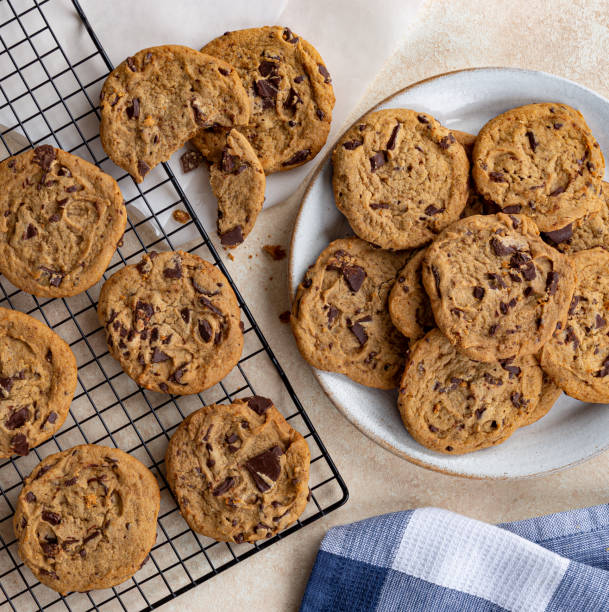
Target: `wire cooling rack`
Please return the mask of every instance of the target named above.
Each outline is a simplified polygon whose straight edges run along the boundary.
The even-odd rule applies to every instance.
[[[346,503],[347,489],[284,373],[168,165],[155,167],[140,186],[110,162],[100,145],[98,103],[100,88],[112,65],[76,0],[0,0],[0,149],[0,159],[45,142],[89,160],[116,178],[125,199],[129,218],[123,241],[105,275],[105,279],[125,264],[134,263],[148,250],[164,251],[180,247],[214,262],[230,281],[240,303],[245,336],[244,354],[237,367],[219,384],[198,396],[173,397],[144,390],[127,377],[107,351],[104,333],[97,320],[95,307],[103,281],[78,296],[62,299],[38,299],[18,290],[0,277],[0,306],[18,309],[45,322],[69,343],[78,361],[78,387],[66,423],[55,436],[23,457],[0,461],[0,610],[136,610],[156,608]],[[38,582],[19,558],[11,520],[22,481],[44,456],[83,443],[96,443],[119,447],[137,457],[154,472],[162,491],[157,540],[149,560],[133,578],[115,588],[63,597]],[[255,544],[219,543],[191,531],[181,517],[165,480],[163,457],[169,437],[184,417],[204,404],[253,395],[257,392],[272,397],[292,426],[303,434],[311,448],[311,500],[299,522],[269,540]],[[186,225],[173,220],[172,212],[186,209],[192,218]],[[66,44],[64,28],[76,27],[76,39]]]

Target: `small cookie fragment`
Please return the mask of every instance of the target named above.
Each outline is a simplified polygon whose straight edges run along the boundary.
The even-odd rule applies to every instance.
[[[95,445],[81,445],[46,457],[25,480],[18,499],[14,519],[15,534],[19,542],[19,555],[40,582],[64,595],[71,591],[84,592],[94,589],[109,588],[125,581],[139,570],[156,540],[157,518],[160,506],[160,492],[155,477],[140,461],[118,449]]]
[[[497,204],[506,214],[521,213],[533,219],[541,231],[548,232],[560,229],[586,215],[597,211],[601,208],[600,185],[604,172],[604,158],[581,113],[563,104],[541,103],[514,108],[490,120],[480,131],[475,143],[473,155],[473,175],[478,191]]]
[[[0,196],[0,271],[9,281],[22,290],[39,297],[63,297],[77,295],[95,284],[103,275],[125,231],[127,216],[123,198],[115,180],[94,165],[60,149],[46,144],[0,162],[0,180],[3,187]]]
[[[138,184],[152,168],[169,157],[200,129],[214,125],[228,127],[246,124],[249,119],[249,100],[235,69],[224,61],[184,46],[166,45],[144,49],[128,58],[110,73],[102,88],[100,108],[101,112],[100,136],[104,150],[115,163],[129,173]]]
[[[553,336],[543,348],[541,356],[542,367],[568,395],[585,402],[609,403],[609,298],[609,252],[598,247],[578,252],[570,257],[575,269],[577,280],[574,294],[569,307],[567,321],[557,328]]]
[[[229,405],[214,404],[201,408],[186,418],[171,437],[166,454],[167,478],[185,520],[194,531],[220,541],[249,542],[271,537],[294,522],[303,512],[307,504],[310,456],[308,445],[302,436],[290,426],[268,398],[255,396],[237,400]]]
[[[102,287],[98,307],[99,321],[104,328],[110,353],[119,361],[124,371],[141,386],[151,390],[180,395],[196,393],[211,387],[227,375],[240,359],[243,343],[243,335],[240,325],[240,312],[236,297],[226,278],[215,266],[193,254],[177,251],[145,254],[137,265],[126,266],[110,277]]]
[[[396,387],[408,352],[408,339],[401,335],[392,323],[387,308],[388,295],[396,275],[408,259],[409,254],[402,252],[395,253],[381,250],[358,238],[336,239],[319,256],[298,287],[292,308],[291,325],[298,347],[304,358],[316,368],[345,374],[354,381],[367,386],[388,389]]]
[[[333,188],[337,207],[346,217],[355,233],[361,238],[384,248],[400,250],[422,246],[432,240],[436,234],[459,217],[465,206],[468,194],[469,163],[464,149],[449,130],[440,125],[432,116],[407,109],[387,109],[368,114],[358,122],[341,138],[333,152]]]
[[[428,247],[423,263],[423,282],[430,300],[437,325],[455,346],[472,359],[490,362],[538,352],[551,336],[557,324],[564,322],[574,289],[575,277],[572,265],[566,257],[542,241],[535,223],[525,215],[476,215],[462,219],[448,228]]]
[[[484,363],[474,361],[458,351],[437,328],[413,345],[402,379],[397,403],[404,425],[415,440],[427,448],[446,454],[463,454],[502,443],[534,412],[540,396],[542,385],[542,372],[534,356],[530,355],[506,362]]]
[[[202,47],[201,52],[223,59],[233,65],[241,78],[251,103],[251,117],[249,125],[237,128],[250,142],[266,174],[287,170],[307,162],[317,155],[325,143],[330,129],[332,111],[335,101],[330,75],[322,59],[313,46],[287,28],[276,25],[228,32]],[[210,162],[218,162],[223,148],[225,130],[215,126],[201,131],[192,141]]]
[[[245,136],[236,130],[231,130],[226,137],[226,145],[223,150],[221,160],[210,167],[210,181],[211,187],[218,201],[218,218],[217,225],[221,243],[224,247],[235,247],[244,240],[253,228],[257,217],[263,206],[266,180],[262,167],[254,151]]]
[[[45,325],[32,317],[12,309],[0,308],[0,457],[7,458],[16,455],[26,455],[31,449],[45,441],[61,428],[66,418],[77,384],[77,366],[75,357],[67,344]]]
[[[425,250],[421,250],[414,255],[398,273],[394,284],[389,295],[388,306],[391,319],[396,328],[405,336],[412,340],[416,340],[422,337],[430,330],[435,327],[435,322],[429,299],[423,285],[421,276],[422,262],[425,256]]]

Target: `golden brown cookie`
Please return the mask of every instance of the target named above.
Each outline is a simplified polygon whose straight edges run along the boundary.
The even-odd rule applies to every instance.
[[[46,457],[25,480],[18,499],[14,519],[14,528],[19,544],[19,555],[40,582],[64,595],[71,591],[81,592],[112,587],[130,578],[143,564],[156,539],[156,530],[160,501],[159,487],[153,474],[136,459],[118,449],[95,445],[81,445]]]
[[[241,355],[243,340],[238,302],[226,278],[215,266],[193,254],[178,251],[145,254],[137,265],[126,266],[110,277],[102,287],[98,307],[99,320],[105,331],[110,352],[120,363],[124,371],[141,386],[156,391],[181,395],[197,393],[209,388],[224,378],[237,363]]]
[[[504,362],[484,363],[474,361],[458,351],[437,328],[413,345],[404,373],[398,398],[398,407],[405,426],[414,439],[428,448],[442,453],[460,454],[482,449],[505,441],[535,411],[542,387],[542,372],[534,356],[530,355]]]
[[[402,334],[412,340],[416,340],[422,337],[435,326],[435,322],[429,299],[422,283],[421,274],[422,262],[425,256],[425,250],[421,250],[409,259],[398,275],[389,295],[388,302],[389,314],[394,325]]]
[[[451,131],[443,127],[430,115],[406,109],[386,109],[368,114],[347,131],[333,151],[333,189],[337,207],[346,217],[355,233],[363,239],[387,249],[405,249],[421,246],[432,240],[436,234],[459,217],[465,206],[468,195],[469,163],[464,149],[456,140]]]
[[[535,353],[549,340],[557,324],[565,321],[575,282],[573,267],[566,257],[542,241],[535,223],[524,215],[507,215],[500,213],[495,215],[476,215],[462,219],[448,228],[428,247],[423,263],[423,282],[429,297],[437,325],[455,346],[472,359],[488,362]]]
[[[458,130],[451,130],[451,131],[456,140],[463,146],[470,161],[471,162],[473,151],[474,144],[476,139],[476,136],[469,133]]]
[[[548,413],[563,392],[544,371],[543,373],[542,386],[540,396],[537,405],[527,416],[524,420],[521,426],[526,426],[535,423]]]
[[[0,271],[9,281],[22,290],[40,297],[59,297],[76,295],[86,290],[101,278],[124,232],[127,216],[122,196],[116,181],[92,164],[47,144],[0,162],[0,181],[3,187],[0,196]]]
[[[408,340],[392,325],[387,306],[388,297],[396,275],[410,255],[405,252],[395,253],[379,249],[357,238],[334,240],[319,256],[298,287],[292,308],[291,325],[300,353],[314,367],[343,374],[363,385],[385,389],[396,388],[408,351]]]
[[[166,45],[144,49],[128,58],[110,73],[102,88],[100,109],[101,113],[100,137],[105,151],[114,162],[129,173],[139,183],[152,168],[169,157],[200,129],[214,125],[229,127],[246,124],[249,119],[249,100],[237,73],[228,63],[184,46]]]
[[[73,353],[65,342],[45,325],[32,317],[14,310],[0,308],[0,457],[6,458],[15,454],[26,455],[30,449],[42,443],[60,429],[66,418],[77,384],[77,365]]]
[[[210,167],[210,181],[212,189],[218,201],[218,232],[223,246],[234,247],[241,243],[253,228],[264,201],[266,180],[263,168],[252,147],[244,135],[234,129],[227,134],[221,160]]]
[[[182,515],[193,530],[220,541],[245,542],[271,537],[294,522],[304,511],[308,498],[310,451],[304,438],[290,426],[268,398],[255,396],[236,400],[230,405],[213,404],[199,409],[184,420],[170,440],[166,455],[167,480],[180,506]]]
[[[578,252],[570,257],[575,269],[577,280],[574,294],[568,310],[568,317],[565,323],[557,328],[553,336],[544,347],[541,356],[542,367],[568,395],[585,402],[609,403],[609,341],[607,323],[609,319],[609,252],[599,247]]]
[[[241,78],[251,103],[251,119],[248,125],[238,128],[251,144],[266,174],[290,169],[311,160],[325,144],[330,128],[332,111],[335,101],[330,75],[321,57],[313,46],[287,28],[276,26],[268,26],[228,32],[202,47],[202,52],[225,60],[234,66]],[[213,127],[199,133],[192,141],[209,161],[218,162],[224,145],[224,129]]]
[[[475,143],[473,155],[473,175],[478,191],[498,205],[505,213],[521,213],[531,217],[542,231],[556,230],[586,215],[598,211],[601,206],[600,185],[604,172],[604,158],[582,115],[577,111],[563,104],[543,103],[528,105],[512,109],[490,120],[480,131]]]

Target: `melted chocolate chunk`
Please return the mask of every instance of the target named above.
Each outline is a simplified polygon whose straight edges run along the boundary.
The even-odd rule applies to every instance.
[[[137,168],[140,175],[143,177],[150,171],[150,167],[143,161],[142,160],[138,160],[137,164]]]
[[[442,137],[438,143],[439,147],[444,150],[448,149],[454,142],[455,144],[455,139],[452,133],[449,134],[449,135]]]
[[[609,375],[609,356],[607,357],[606,357],[602,364],[602,368],[594,373],[593,376],[599,378],[603,378]]]
[[[583,296],[575,295],[574,295],[571,301],[571,303],[568,310],[568,315],[573,315],[577,306]]]
[[[550,197],[554,197],[559,195],[565,192],[565,187],[561,186],[553,190],[549,195]]]
[[[503,172],[496,171],[492,171],[489,173],[489,177],[492,182],[507,182],[507,180],[505,177]]]
[[[297,152],[289,159],[282,163],[282,166],[287,166],[303,162],[310,156],[311,150],[309,149],[304,149]]]
[[[395,149],[396,142],[397,136],[398,133],[400,128],[400,124],[398,122],[395,127],[393,129],[390,137],[388,141],[386,146],[387,150],[391,150]]]
[[[549,295],[554,295],[556,292],[558,284],[559,276],[558,272],[550,271],[548,274],[546,282],[546,290]]]
[[[521,212],[521,205],[509,205],[500,210],[506,214],[517,214]],[[518,227],[518,223],[517,225],[516,223],[514,227]]]
[[[417,118],[420,123],[425,124],[429,124],[429,120],[423,115],[418,115]]]
[[[379,168],[385,164],[387,160],[387,155],[385,151],[379,151],[369,158],[371,168],[371,172],[375,172]]]
[[[295,36],[293,32],[288,28],[286,27],[283,31],[282,36],[285,41],[291,43],[291,44],[295,44],[298,42],[299,38]]]
[[[342,270],[343,276],[345,280],[351,291],[356,292],[360,289],[366,277],[366,273],[364,269],[357,265],[345,265]]]
[[[184,322],[184,323],[188,324],[190,320],[190,310],[186,307],[184,307],[180,312],[182,318]]]
[[[29,445],[26,436],[20,433],[11,438],[11,447],[14,452],[19,455],[24,456],[28,454],[29,450]]]
[[[328,309],[327,315],[328,323],[328,328],[330,328],[337,317],[339,313],[339,311],[335,306],[331,305],[330,305]]]
[[[187,151],[181,156],[180,161],[183,173],[188,173],[199,167],[203,164],[204,160],[203,155],[198,151]]]
[[[432,264],[431,269],[435,283],[436,291],[438,298],[441,298],[442,293],[441,295],[440,282],[441,284],[440,274],[438,270],[435,265],[434,267]]]
[[[178,279],[182,278],[182,263],[179,256],[174,259],[174,268],[165,268],[163,271],[163,277],[170,279]]]
[[[473,289],[473,295],[476,299],[480,300],[484,297],[485,293],[485,289],[484,288],[479,286],[475,286]]]
[[[152,357],[151,360],[152,363],[157,363],[164,362],[170,359],[170,357],[165,353],[157,347],[155,347],[153,351]]]
[[[513,246],[507,245],[500,240],[496,237],[492,237],[490,241],[491,248],[497,256],[505,256],[516,252],[517,249]]]
[[[4,390],[7,394],[10,392],[13,386],[13,378],[11,377],[7,377],[5,378],[0,378],[0,389]]]
[[[518,366],[512,365],[513,357],[510,358],[499,360],[501,367],[509,373],[509,378],[511,379],[520,375],[521,370]]]
[[[487,277],[489,281],[489,285],[491,289],[496,290],[507,287],[503,279],[500,274],[496,273],[487,273]]]
[[[270,449],[252,458],[245,462],[245,467],[250,473],[259,491],[264,492],[268,491],[272,485],[267,482],[267,479],[274,483],[280,476],[281,470],[280,458],[283,452],[279,446],[275,446]]]
[[[370,202],[369,207],[374,210],[381,209],[388,209],[390,208],[390,204],[384,203],[371,203]]]
[[[223,76],[227,76],[230,74],[230,70],[220,67],[219,66],[218,70]]]
[[[184,367],[179,367],[170,375],[169,380],[177,384],[185,384],[181,382],[183,376],[186,372],[188,370]]]
[[[595,314],[595,326],[597,330],[606,326],[606,321],[604,317],[599,314]]]
[[[330,74],[327,69],[323,64],[318,64],[318,68],[319,72],[324,78],[324,83],[328,84],[332,83],[332,80]]]
[[[220,241],[223,246],[235,246],[242,243],[244,239],[241,225],[237,225],[236,227],[220,235]]]
[[[358,322],[348,326],[350,330],[354,335],[361,346],[364,346],[368,340],[368,336],[363,326]]]
[[[50,145],[40,145],[34,149],[33,162],[39,166],[45,173],[49,171],[53,161],[56,159],[56,150]]]
[[[134,98],[131,105],[126,107],[126,114],[129,119],[138,119],[140,114],[140,102],[139,98]]]
[[[363,140],[359,141],[355,140],[345,142],[342,146],[346,149],[349,150],[353,150],[363,145]]]
[[[224,316],[222,311],[213,304],[208,298],[204,296],[200,296],[199,299],[200,304],[204,306],[214,313],[215,314],[220,317]]]
[[[41,514],[41,518],[46,522],[52,525],[59,525],[61,522],[61,516],[57,513],[47,510],[43,510]]]
[[[519,409],[526,407],[529,403],[520,392],[511,392],[510,399],[515,408]]]
[[[245,399],[250,409],[262,416],[273,404],[271,400],[267,398],[260,396],[253,396]]]
[[[430,205],[426,207],[424,213],[428,216],[433,216],[439,213],[443,212],[443,209],[438,208],[434,205]]]
[[[212,492],[213,496],[218,496],[223,494],[229,491],[236,483],[236,479],[232,477],[227,477],[224,481],[217,486]]]
[[[260,74],[264,77],[273,76],[277,74],[277,68],[278,68],[276,63],[264,60],[259,64],[258,70]]]
[[[198,325],[199,333],[204,342],[210,342],[213,336],[213,329],[210,323],[204,319],[200,319]]]
[[[24,233],[22,239],[26,240],[30,239],[38,235],[38,231],[36,227],[32,224],[28,224],[28,225]]]
[[[276,98],[278,92],[277,88],[270,83],[268,79],[263,79],[255,82],[254,86],[257,95],[265,100],[271,101]]]
[[[20,409],[13,412],[10,416],[5,422],[5,427],[10,430],[17,429],[21,427],[29,420],[30,416],[30,411],[26,406]]]
[[[296,110],[297,105],[303,101],[293,88],[290,88],[286,99],[284,102],[284,108],[294,110]]]
[[[528,137],[529,144],[532,151],[535,152],[536,149],[539,143],[537,141],[533,132],[531,131],[527,131],[526,134],[527,139]]]
[[[573,226],[571,223],[560,229],[548,232],[542,232],[542,237],[548,240],[553,243],[558,244],[562,243],[567,242],[572,238],[573,232]]]
[[[147,322],[152,317],[154,313],[154,309],[152,304],[138,300],[135,306],[135,320],[143,319]]]

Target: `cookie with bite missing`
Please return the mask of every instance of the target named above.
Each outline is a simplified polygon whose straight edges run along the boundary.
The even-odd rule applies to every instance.
[[[243,83],[251,104],[251,117],[248,125],[237,128],[251,144],[266,174],[291,169],[313,159],[325,144],[329,132],[335,99],[330,74],[317,50],[308,42],[288,28],[275,25],[228,32],[205,45],[201,52],[223,59],[234,66]],[[225,140],[225,125],[202,129],[192,141],[210,162],[217,162],[221,156]]]
[[[423,263],[422,276],[425,289],[429,296],[436,323],[441,330],[458,349],[472,359],[488,362],[537,353],[553,334],[557,324],[564,324],[575,285],[575,272],[568,258],[542,241],[534,221],[523,215],[507,215],[500,213],[495,215],[477,215],[461,219],[442,232],[427,249]]]
[[[398,396],[398,406],[404,425],[416,441],[428,448],[445,454],[463,454],[502,443],[535,412],[542,388],[542,371],[533,354],[503,362],[483,363],[470,359],[456,348],[439,330],[435,329],[414,344],[403,375]]]
[[[302,514],[308,502],[310,451],[303,437],[289,425],[270,399],[255,396],[236,400],[230,405],[213,404],[199,409],[182,422],[170,440],[166,454],[167,478],[184,518],[193,530],[216,540],[240,543],[249,542],[271,537],[291,524]]]
[[[158,514],[160,506],[160,492],[155,477],[141,462],[119,449],[96,445],[82,445],[45,457],[25,480],[17,502],[13,523],[19,547],[19,555],[41,583],[64,595],[71,591],[85,592],[94,589],[109,588],[125,581],[141,568],[156,540]]]
[[[346,217],[356,235],[367,241],[388,249],[398,250],[419,247],[429,242],[444,228],[458,219],[464,208],[468,197],[469,163],[465,150],[450,131],[439,124],[431,115],[406,109],[393,108],[373,112],[365,116],[348,130],[335,147],[332,158],[333,170],[333,189],[337,207]]]
[[[250,114],[249,99],[236,70],[227,62],[187,47],[176,45],[165,45],[144,49],[126,59],[109,74],[102,88],[100,108],[101,116],[100,133],[102,146],[112,161],[125,170],[139,183],[154,166],[166,160],[200,129],[214,125],[226,127],[248,124]]]
[[[598,211],[601,206],[600,190],[605,164],[600,148],[581,114],[567,105],[554,103],[537,103],[512,109],[490,120],[480,131],[474,145],[472,171],[477,190],[488,199],[494,202],[506,213],[521,213],[533,219],[541,231],[548,232],[560,229],[584,216]]]
[[[25,455],[33,448],[48,439],[61,428],[67,416],[77,383],[77,367],[76,360],[70,348],[58,335],[37,319],[15,310],[0,308],[0,457],[7,458],[16,455]]]
[[[106,338],[111,355],[117,359],[125,372],[141,386],[151,390],[180,395],[193,394],[209,388],[224,378],[237,363],[241,355],[243,344],[243,336],[237,299],[226,277],[212,264],[191,253],[169,251],[161,253],[152,252],[144,255],[138,264],[124,267],[110,277],[102,287],[98,307],[99,322],[105,328]]]
[[[345,374],[354,381],[367,386],[388,389],[396,387],[408,352],[408,341],[392,323],[387,306],[389,293],[397,274],[409,257],[409,253],[385,251],[357,238],[334,240],[319,256],[298,287],[292,307],[291,326],[299,349],[304,358],[316,368]]]
[[[607,323],[609,319],[609,279],[607,272],[609,265],[609,253],[601,247],[576,252],[570,257],[575,269],[577,280],[573,297],[570,303],[567,320],[557,327],[552,337],[543,348],[541,355],[541,363],[544,370],[565,393],[584,402],[609,403],[609,340]]]
[[[227,135],[221,159],[210,166],[210,182],[212,190],[218,201],[218,217],[217,226],[222,246],[235,247],[244,240],[253,228],[258,215],[263,206],[266,180],[263,168],[247,138],[234,128]]]
[[[74,155],[48,145],[42,145],[0,162],[0,180],[3,186],[0,196],[0,272],[13,284],[24,291],[39,297],[64,297],[79,294],[99,281],[107,267],[124,233],[127,217],[124,201],[116,181],[94,165]]]

